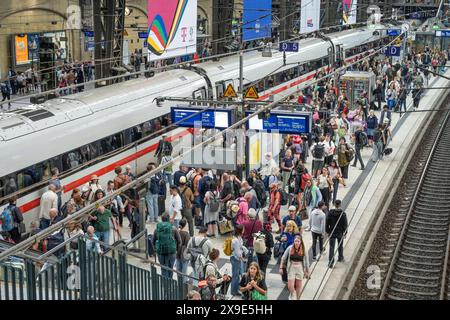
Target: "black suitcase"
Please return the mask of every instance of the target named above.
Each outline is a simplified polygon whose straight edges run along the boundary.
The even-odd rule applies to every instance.
[[[385,148],[384,152],[383,150],[384,155],[389,155],[393,152],[392,148]]]

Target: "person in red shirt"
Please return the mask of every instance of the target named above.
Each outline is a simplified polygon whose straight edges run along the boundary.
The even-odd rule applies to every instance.
[[[270,186],[270,198],[268,214],[268,220],[270,224],[272,223],[273,219],[275,219],[278,225],[279,229],[276,233],[280,234],[282,231],[282,225],[280,217],[280,209],[281,203],[280,205],[281,196],[279,191],[278,190],[278,184],[273,182]]]

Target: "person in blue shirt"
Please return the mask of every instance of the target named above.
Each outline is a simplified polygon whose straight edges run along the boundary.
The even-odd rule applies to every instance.
[[[302,222],[300,217],[296,214],[297,212],[297,208],[293,205],[291,205],[288,209],[288,215],[283,218],[282,223],[283,229],[285,229],[287,225],[287,222],[292,220],[293,221],[295,222],[301,234],[302,232]]]
[[[283,253],[285,249],[293,244],[296,235],[300,235],[300,233],[299,229],[297,225],[293,220],[289,220],[288,222],[287,220],[286,226],[283,233],[281,234],[281,238],[280,240],[283,244]]]

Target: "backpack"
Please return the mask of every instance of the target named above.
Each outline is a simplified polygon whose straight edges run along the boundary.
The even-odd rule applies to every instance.
[[[259,202],[259,207],[261,208],[265,207],[266,203],[266,195],[264,183],[260,180],[254,180],[253,187],[256,193],[258,202]]]
[[[2,222],[2,231],[8,232],[12,230],[14,227],[14,221],[13,214],[11,211],[10,207],[8,205],[3,211],[0,217],[0,219]]]
[[[324,144],[319,144],[319,143],[315,145],[313,151],[313,157],[317,159],[319,159],[323,157],[324,155],[325,148]]]
[[[255,253],[260,254],[265,254],[266,250],[265,235],[262,233],[260,232],[256,234],[255,235],[253,243],[253,246]]]
[[[224,243],[224,250],[223,250],[225,255],[230,256],[231,256],[232,252],[232,237],[230,237],[226,239]]]
[[[206,257],[204,257],[202,249],[203,244],[209,239],[206,238],[201,241],[197,246],[195,243],[195,237],[193,237],[192,240],[192,247],[188,248],[188,253],[190,257],[191,266],[195,269],[195,265],[197,261],[199,261],[201,269],[203,269],[204,262],[206,261]]]
[[[312,176],[308,173],[303,173],[301,177],[301,183],[300,187],[302,192],[305,190],[306,184],[307,181],[312,179]]]
[[[289,195],[284,189],[280,188],[281,189],[278,189],[279,194],[280,192],[280,205],[287,205],[289,200]]]
[[[212,196],[212,197],[209,198],[209,209],[211,212],[215,212],[219,211],[220,207],[220,203],[219,198],[213,193],[215,192],[211,192]]]
[[[358,138],[359,145],[363,147],[368,145],[368,138],[366,133],[364,132],[360,132],[359,135],[359,140]]]
[[[157,231],[156,249],[157,253],[162,255],[175,254],[176,252],[176,241],[173,235],[173,230],[171,224],[167,222],[164,222],[157,225]]]
[[[188,202],[185,194],[187,189],[187,187],[185,187],[183,191],[178,190],[178,192],[180,196],[182,204],[182,208],[185,209],[189,209],[188,206]]]
[[[348,153],[346,153],[347,161],[350,162],[354,159],[355,154],[355,150],[352,148],[347,144]]]
[[[151,194],[159,194],[159,189],[160,191],[159,184],[156,177],[152,177],[149,182],[148,185],[148,190],[149,190]]]
[[[200,179],[199,183],[198,190],[200,194],[205,195],[208,190],[210,190],[210,187],[212,179],[210,176],[206,175]]]

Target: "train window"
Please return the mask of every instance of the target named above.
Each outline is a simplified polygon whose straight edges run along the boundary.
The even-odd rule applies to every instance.
[[[66,171],[77,167],[87,160],[83,157],[79,149],[77,149],[69,152],[63,155],[62,160],[63,158],[63,171]]]
[[[15,177],[15,175],[12,175],[8,176],[3,179],[4,187],[4,196],[6,196],[15,192],[19,190],[18,189],[17,183]]]
[[[223,99],[224,89],[225,91],[224,87],[224,83],[222,82],[218,82],[220,83],[216,83],[216,94],[217,98],[221,99],[222,97]]]
[[[51,172],[51,162],[48,160],[43,162],[40,165],[41,169],[40,169],[42,173],[42,179],[39,180],[46,180],[50,179],[52,175]]]
[[[100,143],[101,142],[97,141],[95,142],[94,142],[89,145],[90,155],[90,159],[94,159],[100,155],[99,153],[100,151]]]
[[[147,121],[142,124],[142,134],[144,137],[150,135],[152,132],[152,125],[151,121]]]

